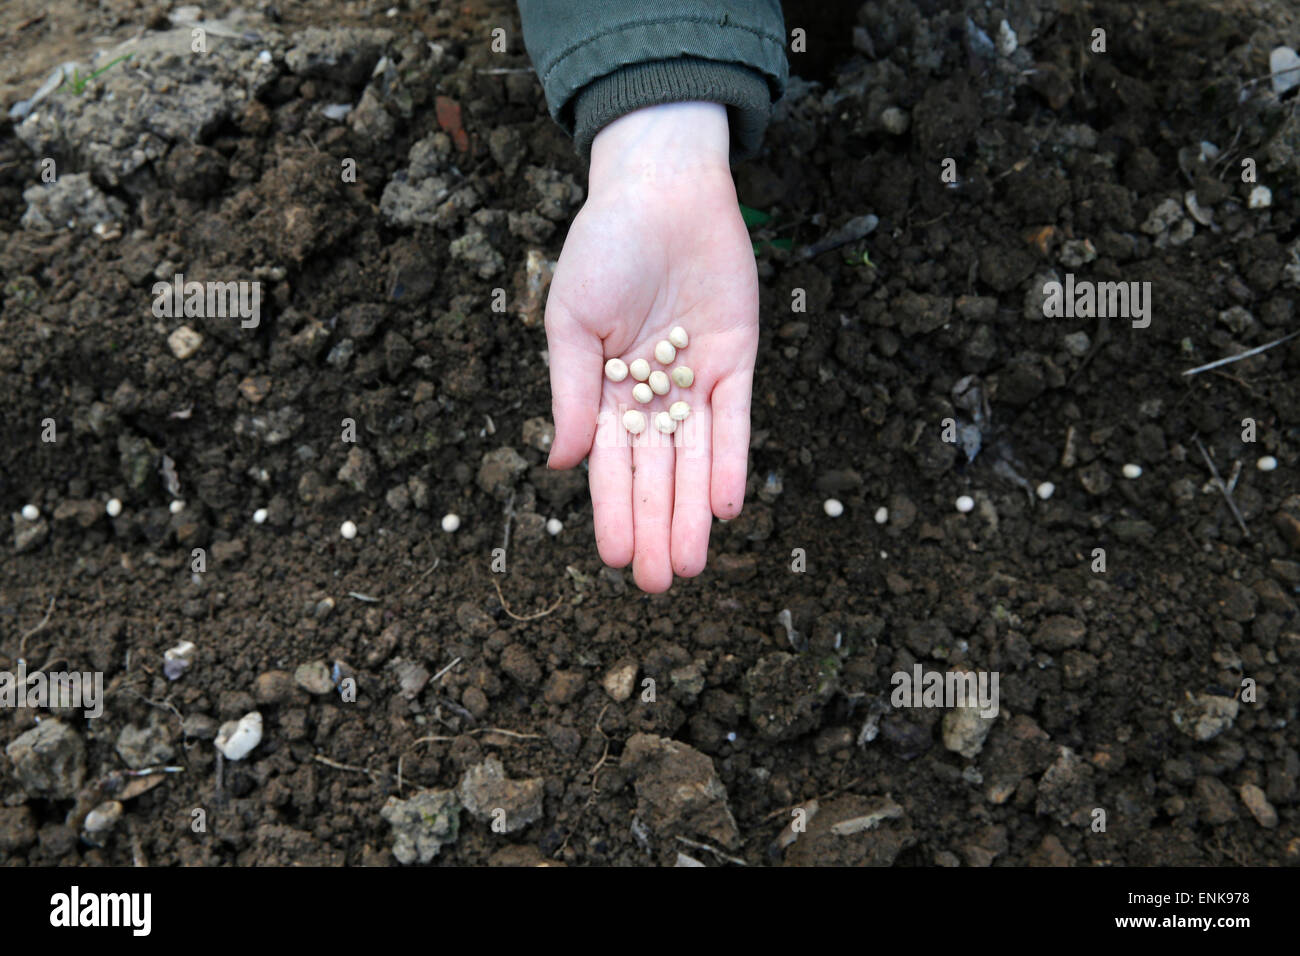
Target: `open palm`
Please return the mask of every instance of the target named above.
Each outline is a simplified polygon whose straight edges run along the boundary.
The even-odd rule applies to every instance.
[[[592,193],[569,231],[551,287],[545,316],[556,434],[549,461],[551,468],[571,468],[588,455],[596,541],[601,560],[617,568],[631,563],[637,585],[650,593],[668,590],[675,574],[693,577],[705,567],[712,517],[733,518],[741,511],[746,482],[752,378],[758,338],[758,290],[754,257],[726,166],[685,177],[645,177]],[[640,406],[632,397],[633,378],[614,384],[603,375],[607,358],[646,359],[657,369],[652,349],[677,324],[689,333],[689,345],[672,365],[688,365],[695,373],[694,383]],[[692,412],[673,437],[660,435],[653,426],[654,414],[678,399],[688,401]],[[647,412],[647,431],[634,437],[623,427],[622,414],[629,407]]]

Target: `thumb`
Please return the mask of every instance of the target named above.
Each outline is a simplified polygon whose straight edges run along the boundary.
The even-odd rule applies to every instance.
[[[590,451],[595,433],[603,383],[603,342],[578,322],[561,306],[552,301],[547,306],[545,320],[548,342],[548,357],[555,435],[547,466],[554,469],[568,469],[579,463]]]

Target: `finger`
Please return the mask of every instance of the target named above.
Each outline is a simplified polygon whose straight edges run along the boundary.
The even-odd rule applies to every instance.
[[[673,575],[669,548],[673,509],[674,469],[675,452],[670,438],[661,434],[649,423],[645,432],[637,438],[632,448],[633,473],[632,480],[632,501],[634,536],[633,572],[637,585],[644,591],[657,594],[671,587]]]
[[[573,467],[588,454],[594,440],[603,380],[603,345],[599,338],[582,327],[560,306],[548,303],[545,320],[548,342],[548,357],[555,435],[547,465],[558,470]]]
[[[712,512],[720,518],[731,519],[740,514],[745,494],[750,436],[750,411],[752,380],[752,369],[737,372],[720,380],[715,386],[711,394],[713,453],[711,479]]]
[[[628,442],[629,436],[621,423],[621,410],[610,399],[606,399],[599,414],[595,440],[591,448],[588,463],[590,488],[593,506],[593,520],[598,551],[603,562],[612,567],[625,567],[633,558],[632,451]]]
[[[672,567],[676,574],[685,577],[694,577],[705,568],[712,518],[711,495],[712,437],[710,409],[706,405],[693,410],[687,419],[679,423],[676,434],[676,467],[671,540]]]

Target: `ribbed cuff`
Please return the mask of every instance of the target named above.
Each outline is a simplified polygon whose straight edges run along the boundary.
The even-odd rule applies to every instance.
[[[702,101],[721,103],[728,107],[731,161],[736,162],[758,152],[771,110],[771,96],[768,84],[761,74],[747,67],[729,63],[686,57],[627,65],[581,89],[574,103],[574,137],[576,146],[584,160],[589,160],[593,139],[602,128],[620,117],[643,107],[675,102]]]

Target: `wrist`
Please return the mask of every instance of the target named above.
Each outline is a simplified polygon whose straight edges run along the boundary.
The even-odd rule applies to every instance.
[[[729,128],[727,110],[723,104],[699,101],[687,101],[644,107],[623,115],[600,130],[592,143],[588,190],[595,193],[608,183],[624,183],[633,178],[648,184],[667,184],[685,177],[693,178],[721,173],[730,179],[729,150]]]

